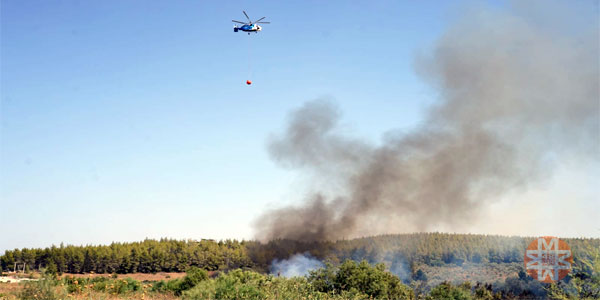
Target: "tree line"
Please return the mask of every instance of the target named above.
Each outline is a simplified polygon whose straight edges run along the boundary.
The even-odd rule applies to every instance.
[[[429,233],[385,235],[347,240],[333,241],[308,242],[288,240],[276,240],[267,242],[227,240],[221,241],[201,240],[147,239],[141,242],[123,243],[113,243],[109,245],[89,245],[83,246],[63,245],[44,248],[7,250],[0,258],[0,266],[4,271],[13,270],[15,263],[25,264],[28,269],[51,268],[63,273],[127,273],[182,272],[192,265],[206,270],[253,269],[260,272],[267,272],[273,259],[284,259],[298,253],[309,253],[320,260],[337,265],[346,260],[360,261],[365,260],[372,264],[384,263],[393,270],[397,265],[410,266],[423,264],[433,266],[440,266],[449,264],[460,265],[466,262],[475,263],[522,263],[526,247],[535,238],[463,234]],[[600,239],[579,238],[564,240],[571,246],[576,263],[583,260],[593,261],[594,249],[600,249]]]
[[[0,267],[5,271],[14,269],[15,264],[25,264],[27,269],[51,268],[60,273],[128,273],[183,272],[192,265],[208,270],[251,267],[253,264],[247,253],[247,242],[229,240],[221,241],[203,240],[199,241],[166,239],[156,240],[147,239],[141,242],[125,243],[113,243],[109,245],[94,246],[90,245],[84,246],[63,245],[50,247],[43,249],[23,249],[7,250],[0,258]]]

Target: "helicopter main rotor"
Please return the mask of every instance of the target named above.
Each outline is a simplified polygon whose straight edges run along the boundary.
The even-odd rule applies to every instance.
[[[267,17],[263,17],[259,19],[258,20],[253,22],[249,17],[245,11],[243,11],[243,12],[246,17],[248,21],[249,22],[244,22],[236,20],[232,20],[232,22],[233,22],[246,25],[261,24],[270,24],[270,22],[261,22],[262,20],[266,18]]]

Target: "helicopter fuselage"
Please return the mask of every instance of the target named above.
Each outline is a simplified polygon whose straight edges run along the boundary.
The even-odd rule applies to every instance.
[[[240,26],[234,26],[234,32],[242,31],[250,33],[251,32],[257,32],[262,30],[262,27],[256,24],[250,24],[252,25],[247,24],[246,25]]]

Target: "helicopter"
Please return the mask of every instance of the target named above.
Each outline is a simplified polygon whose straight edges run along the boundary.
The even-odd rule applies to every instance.
[[[248,33],[249,36],[251,32],[253,32],[257,33],[257,32],[262,30],[261,26],[256,24],[270,24],[270,22],[260,22],[267,17],[263,17],[253,22],[251,20],[245,11],[243,11],[243,12],[246,17],[248,21],[249,22],[245,22],[234,20],[231,21],[233,22],[243,24],[242,26],[234,25],[234,32],[238,32],[240,30]]]

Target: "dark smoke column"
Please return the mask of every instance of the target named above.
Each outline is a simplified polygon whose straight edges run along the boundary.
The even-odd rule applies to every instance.
[[[548,156],[589,155],[591,159],[598,160],[599,106],[598,28],[594,22],[572,22],[568,11],[553,11],[552,16],[565,14],[561,24],[531,17],[517,9],[513,14],[506,12],[477,11],[464,18],[443,35],[429,56],[422,57],[417,61],[418,70],[440,93],[440,99],[426,113],[424,125],[407,134],[390,134],[382,145],[376,146],[342,135],[336,127],[340,116],[337,107],[326,101],[308,102],[292,113],[286,131],[270,142],[269,149],[272,158],[283,166],[301,170],[318,180],[332,178],[344,188],[332,197],[330,191],[313,191],[298,205],[265,212],[255,223],[256,237],[262,241],[277,238],[304,240],[332,240],[368,234],[435,230],[440,227],[458,231],[476,222],[481,209],[511,191],[525,190],[553,171]]]

